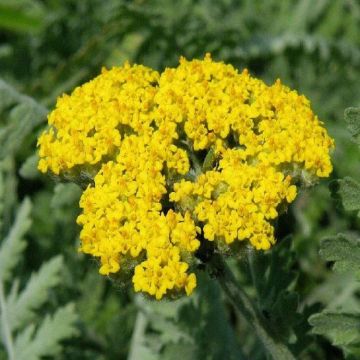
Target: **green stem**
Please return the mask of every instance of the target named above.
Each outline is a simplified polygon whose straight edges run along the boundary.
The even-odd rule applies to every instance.
[[[255,271],[256,263],[256,258],[255,249],[248,249],[247,253],[247,257],[249,265],[250,274],[252,283],[254,286],[256,293],[257,297],[259,295],[258,292],[259,285],[258,284],[257,277],[255,276],[256,270]]]
[[[2,280],[0,280],[0,302],[2,330],[3,336],[3,341],[8,355],[8,359],[11,360],[15,360],[15,355],[14,350],[13,341],[8,321],[7,314],[7,309]]]
[[[145,332],[148,321],[145,315],[142,311],[143,310],[139,310],[136,319],[131,341],[129,354],[127,359],[132,360],[141,359],[142,356],[141,351],[143,344],[142,346],[142,341],[144,337]]]
[[[253,302],[238,284],[233,274],[220,254],[215,253],[209,263],[208,262],[211,271],[217,278],[225,293],[234,306],[243,316],[254,329],[258,337],[267,351],[268,351],[274,360],[295,360],[295,358],[287,346],[274,337],[267,325],[265,320],[255,307]]]
[[[202,167],[199,160],[195,154],[190,151],[188,154],[191,160],[193,167],[194,173],[195,171],[196,176],[199,176],[202,172]]]

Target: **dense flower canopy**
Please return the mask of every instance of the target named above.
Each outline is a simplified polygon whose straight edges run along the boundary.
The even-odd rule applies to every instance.
[[[39,171],[62,175],[87,173],[94,174],[94,180],[85,190],[80,201],[82,212],[77,221],[82,226],[80,250],[101,260],[100,273],[125,279],[132,278],[135,290],[150,294],[158,299],[183,293],[190,294],[196,286],[196,277],[193,272],[197,262],[196,253],[203,242],[209,241],[217,248],[232,248],[240,242],[247,241],[255,248],[265,250],[275,243],[273,222],[280,210],[295,199],[297,192],[296,184],[303,179],[314,179],[328,176],[332,170],[329,153],[334,144],[319,120],[313,113],[308,100],[277,81],[271,86],[250,76],[246,70],[240,73],[230,65],[213,61],[208,54],[204,60],[180,60],[179,67],[166,69],[161,74],[144,66],[126,64],[122,67],[105,70],[93,80],[75,89],[71,95],[62,95],[48,118],[50,126],[39,138]]]

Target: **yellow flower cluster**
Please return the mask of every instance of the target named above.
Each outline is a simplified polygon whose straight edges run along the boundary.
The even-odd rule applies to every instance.
[[[80,206],[83,210],[77,221],[82,226],[80,251],[94,256],[100,260],[100,274],[131,277],[135,289],[160,299],[164,296],[175,296],[184,292],[189,295],[196,286],[196,275],[192,272],[197,263],[196,256],[202,242],[211,241],[215,248],[247,240],[257,249],[268,249],[275,241],[272,222],[278,215],[279,208],[293,201],[298,193],[294,182],[306,178],[327,177],[332,170],[329,153],[334,144],[319,120],[313,113],[307,99],[277,82],[272,87],[250,76],[246,70],[240,73],[230,65],[213,61],[208,54],[204,60],[180,60],[179,67],[167,69],[161,74],[143,66],[126,64],[122,67],[104,71],[95,79],[75,89],[71,96],[63,95],[49,116],[50,127],[39,138],[39,171],[57,174],[68,174],[83,168],[90,169],[95,173],[94,184],[88,186],[81,197]]]
[[[249,239],[251,244],[257,249],[268,249],[275,241],[272,227],[268,221],[278,216],[277,207],[284,201],[291,203],[296,197],[296,186],[291,184],[291,177],[287,176],[264,164],[251,165],[237,161],[237,150],[227,149],[217,171],[209,171],[199,176],[195,182],[185,181],[175,184],[175,190],[170,196],[171,201],[180,203],[190,197],[194,198],[193,205],[193,212],[197,220],[204,224],[203,231],[205,239],[223,241],[227,244],[233,243],[236,239],[240,240]]]
[[[115,68],[109,71],[103,68],[101,75],[80,87],[76,88],[70,96],[65,94],[57,100],[56,109],[49,114],[48,122],[51,127],[41,135],[38,141],[40,147],[39,154],[41,158],[38,169],[43,172],[49,170],[55,174],[63,173],[77,165],[96,164],[107,157],[115,156],[118,151],[122,137],[128,132],[134,130],[140,134],[147,131],[152,120],[149,114],[153,106],[153,101],[159,76],[157,72],[143,66],[132,66],[126,64],[121,68]]]

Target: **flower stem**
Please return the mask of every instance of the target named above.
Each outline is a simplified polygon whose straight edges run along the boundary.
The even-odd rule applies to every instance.
[[[148,321],[145,315],[142,311],[143,310],[139,310],[136,319],[133,333],[130,346],[129,354],[127,359],[129,360],[133,360],[140,359],[142,355],[141,353],[142,351],[142,343],[146,328]]]
[[[274,360],[295,360],[294,356],[285,344],[281,343],[278,339],[274,338],[263,317],[255,307],[252,301],[238,284],[233,274],[220,254],[214,253],[208,264],[211,272],[215,275],[225,293],[234,306],[238,311],[248,322],[254,329],[258,337],[267,351],[268,351]]]

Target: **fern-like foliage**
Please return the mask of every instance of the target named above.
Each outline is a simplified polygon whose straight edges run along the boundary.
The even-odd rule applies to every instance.
[[[24,139],[30,134],[31,134],[35,127],[41,123],[45,119],[47,111],[46,109],[31,98],[27,96],[23,95],[18,92],[11,86],[1,79],[0,80],[0,141],[1,145],[0,150],[0,160],[16,152],[22,144]]]
[[[347,283],[346,292],[342,291],[341,296],[337,294],[341,300],[336,302],[336,307],[328,307],[323,311],[310,317],[309,321],[313,328],[315,334],[323,335],[331,341],[333,345],[340,347],[347,359],[358,359],[360,356],[360,302],[357,296],[353,296],[353,293],[360,291],[360,238],[350,234],[338,234],[337,236],[329,237],[322,241],[320,250],[320,254],[325,260],[333,263],[333,271],[344,274],[343,283]],[[340,200],[345,210],[350,211],[360,211],[360,184],[354,179],[348,177],[344,179],[338,180],[332,184],[332,188],[333,194],[336,199]],[[345,112],[345,119],[354,142],[360,145],[360,108],[348,108]],[[351,281],[345,281],[350,276]],[[351,295],[351,302],[348,300]],[[346,304],[351,303],[351,307]]]
[[[13,224],[8,233],[0,244],[0,331],[3,350],[0,344],[0,358],[6,358],[10,360],[35,360],[40,359],[44,356],[57,356],[62,350],[61,341],[76,334],[75,323],[77,319],[73,304],[69,304],[56,310],[54,314],[44,314],[44,319],[40,322],[37,314],[47,301],[49,291],[60,283],[60,273],[63,266],[63,259],[59,256],[52,259],[43,264],[37,273],[33,273],[25,285],[20,287],[20,281],[14,278],[15,269],[19,265],[26,243],[24,237],[31,224],[31,203],[29,199],[25,199],[19,207]],[[0,166],[0,205],[5,190]]]
[[[351,309],[347,310],[343,308],[342,302],[339,303],[337,309],[326,309],[320,313],[311,316],[309,321],[313,328],[313,333],[325,336],[331,341],[333,345],[338,346],[342,349],[346,358],[353,359],[358,359],[360,355],[360,319],[359,302],[357,298],[357,303],[353,304]],[[326,239],[322,242],[320,253],[326,260],[334,262],[334,270],[340,272],[349,272],[358,276],[360,272],[360,239],[339,234],[338,236]],[[347,291],[351,291],[352,287],[348,286]],[[346,295],[342,301],[346,302]],[[356,289],[360,289],[359,285]]]
[[[222,359],[237,359],[241,360],[246,358],[239,345],[234,330],[227,321],[226,309],[222,301],[221,289],[213,280],[208,278],[204,273],[198,277],[198,290],[192,297],[179,299],[170,303],[149,301],[140,297],[135,300],[139,309],[131,342],[128,360],[144,359],[149,360],[164,359],[169,360]]]

